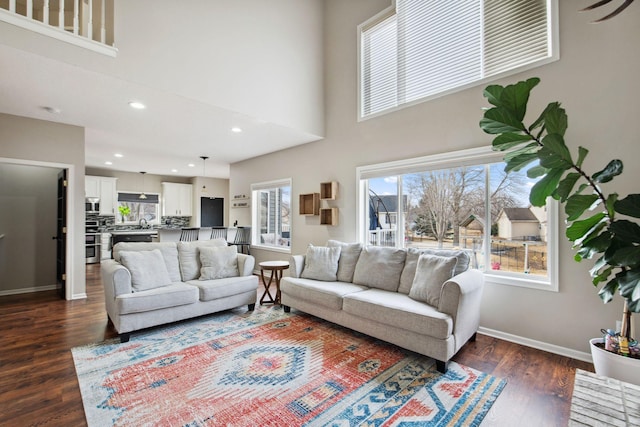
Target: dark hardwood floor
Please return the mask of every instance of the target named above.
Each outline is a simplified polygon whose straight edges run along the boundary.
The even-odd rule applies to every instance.
[[[0,297],[0,426],[86,426],[82,403],[70,348],[100,341],[118,336],[112,326],[108,325],[103,298],[103,290],[99,274],[99,264],[87,265],[87,300],[67,301],[59,299],[55,291]],[[478,334],[477,341],[466,345],[453,359],[458,362],[505,379],[509,382],[484,421],[482,426],[567,426],[575,368],[593,370],[590,364],[514,344]]]

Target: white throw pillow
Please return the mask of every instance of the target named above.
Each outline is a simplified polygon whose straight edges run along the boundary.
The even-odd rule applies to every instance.
[[[227,247],[227,242],[223,239],[213,239],[209,240],[188,242],[178,242],[178,257],[182,281],[196,280],[200,274],[201,262],[200,264],[199,250],[203,247]]]
[[[454,275],[460,274],[469,268],[470,261],[470,257],[467,251],[462,250],[440,249],[414,248],[408,248],[406,258],[405,265],[401,275],[398,292],[405,294],[409,293],[414,279],[418,260],[420,255],[424,254],[435,255],[445,257],[456,257],[457,261],[456,268],[454,272]]]
[[[133,292],[137,292],[166,286],[172,283],[161,252],[158,248],[150,251],[120,251],[120,257],[121,263],[128,269],[131,275],[132,287]]]
[[[362,244],[358,243],[346,243],[334,240],[330,240],[326,243],[328,247],[342,247],[338,264],[337,277],[338,282],[339,281],[352,283],[356,265],[362,249]]]
[[[239,276],[237,257],[238,253],[236,247],[201,247],[199,251],[201,264],[200,275],[200,280],[208,280]]]
[[[401,274],[404,265],[406,254],[406,250],[389,247],[378,247],[370,246],[362,249],[355,268],[353,282],[355,284],[396,292],[398,288]]]
[[[305,265],[300,277],[304,278],[325,281],[336,281],[337,279],[338,261],[340,256],[341,248],[339,247],[317,247],[309,244],[305,259]]]
[[[419,257],[413,282],[409,293],[409,297],[415,300],[421,301],[433,306],[437,307],[439,303],[442,286],[445,282],[453,277],[457,262],[456,256],[450,257],[445,257],[434,255],[424,254]]]

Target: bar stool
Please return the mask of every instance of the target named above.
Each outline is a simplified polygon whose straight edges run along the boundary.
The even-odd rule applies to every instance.
[[[227,239],[228,229],[225,227],[212,227],[210,239],[217,239],[221,238],[226,240]]]
[[[239,247],[239,253],[245,253],[245,247],[246,249],[246,254],[250,256],[251,232],[251,227],[242,227],[237,227],[237,231],[233,242],[229,243],[231,245],[235,245]]]
[[[180,241],[184,241],[187,242],[191,241],[195,241],[199,239],[199,228],[182,228],[180,237]]]

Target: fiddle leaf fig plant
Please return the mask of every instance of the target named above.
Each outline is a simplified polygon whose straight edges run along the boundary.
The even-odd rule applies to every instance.
[[[548,197],[553,197],[563,205],[567,223],[566,236],[573,244],[576,261],[596,258],[590,273],[594,286],[599,287],[599,296],[606,303],[612,300],[618,292],[625,301],[621,334],[629,339],[630,312],[640,312],[640,226],[635,218],[640,218],[640,194],[631,194],[621,199],[617,193],[605,194],[600,185],[611,181],[623,172],[623,163],[616,159],[609,161],[601,170],[590,174],[582,168],[589,151],[581,146],[573,153],[566,144],[564,139],[568,124],[567,114],[558,102],[550,102],[536,120],[528,126],[523,123],[531,91],[541,81],[537,78],[532,78],[508,86],[492,85],[485,88],[484,95],[492,107],[485,110],[480,126],[485,133],[496,135],[492,143],[493,150],[504,151],[505,171],[517,171],[527,168],[527,176],[540,179],[530,190],[530,203],[535,206],[544,206]]]

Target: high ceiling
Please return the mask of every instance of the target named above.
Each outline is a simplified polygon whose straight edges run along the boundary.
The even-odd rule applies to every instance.
[[[33,36],[17,33],[28,31],[0,23],[0,30],[10,31],[11,38],[0,32],[0,71],[4,77],[0,81],[0,112],[15,115],[85,127],[85,143],[86,166],[133,172],[144,171],[148,173],[169,176],[203,176],[203,168],[207,177],[228,178],[231,163],[317,140],[319,136],[305,130],[303,126],[282,125],[248,108],[225,108],[223,103],[209,102],[210,95],[203,90],[202,97],[189,87],[190,79],[202,79],[202,74],[194,73],[183,75],[178,62],[174,71],[164,67],[156,73],[135,73],[135,60],[117,57],[112,63],[134,71],[128,74],[107,69],[103,71],[96,64],[106,60],[98,57],[84,66],[78,61],[67,59],[66,52],[58,58],[36,49],[25,49],[21,39]],[[128,104],[132,100],[142,101],[147,107],[141,110],[132,109]],[[255,94],[256,103],[265,103],[265,95]],[[210,58],[203,58],[203,69],[212,66]],[[209,92],[222,92],[220,88],[209,85]],[[200,156],[209,156],[204,168]],[[171,78],[175,78],[176,90],[172,90]],[[144,58],[141,68],[151,61]],[[120,33],[126,38],[126,27]],[[73,46],[62,48],[82,50]]]

